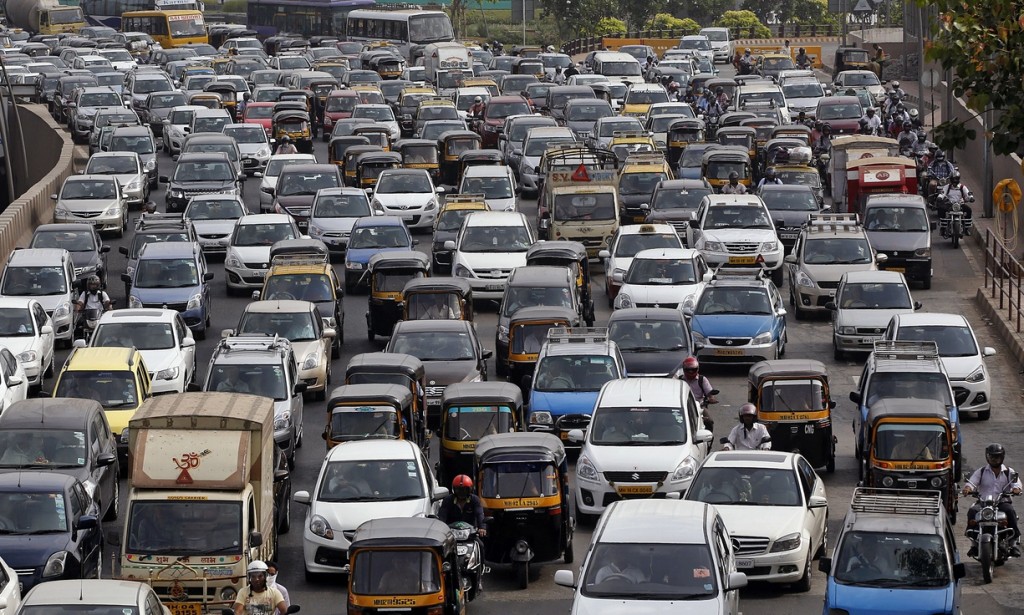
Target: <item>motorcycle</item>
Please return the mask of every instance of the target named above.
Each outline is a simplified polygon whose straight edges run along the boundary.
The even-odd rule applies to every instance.
[[[963,209],[961,200],[952,200],[943,194],[937,194],[936,199],[936,209],[943,209],[940,205],[948,203],[945,216],[939,219],[939,228],[941,237],[951,239],[954,248],[958,248],[962,237],[968,234],[973,225],[973,220],[967,217]],[[967,200],[974,203],[974,196],[970,195]]]
[[[477,533],[477,529],[468,523],[460,521],[449,525],[454,535],[457,544],[456,551],[459,561],[462,583],[462,589],[466,594],[469,601],[474,600],[483,589],[482,576],[488,571],[484,565],[482,557],[482,546]]]
[[[702,414],[706,429],[713,432],[714,426],[714,422],[709,412],[709,406],[718,403],[717,401],[710,401],[710,397],[716,397],[721,392],[717,389],[711,389],[703,398],[700,403]]]
[[[982,497],[976,492],[970,494],[978,500],[972,507],[972,511],[976,511],[973,520],[969,521],[966,534],[972,543],[972,557],[981,563],[984,582],[991,583],[994,567],[1003,565],[1010,557],[1010,550],[1015,540],[1013,529],[1008,524],[1005,513],[997,508],[999,504],[1012,495],[1011,489],[1018,479],[1018,473],[1012,471],[1009,484],[999,494]]]
[[[77,319],[75,325],[75,331],[74,335],[75,339],[83,339],[88,342],[96,328],[105,310],[101,308],[86,308],[77,312]],[[111,301],[111,310],[113,305],[113,301]]]

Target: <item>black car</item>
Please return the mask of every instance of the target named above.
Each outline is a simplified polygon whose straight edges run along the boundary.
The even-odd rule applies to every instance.
[[[713,191],[706,179],[677,179],[661,181],[653,192],[645,223],[665,223],[673,226],[683,243],[686,244],[686,229],[692,214],[696,212],[697,208],[704,196],[711,195]]]
[[[771,218],[775,225],[776,231],[787,253],[791,250],[799,234],[801,229],[808,220],[809,216],[820,212],[820,205],[812,186],[795,184],[788,185],[780,184],[765,184],[759,191],[759,195],[769,210]]]
[[[628,377],[664,377],[669,375],[688,357],[694,355],[699,348],[694,347],[691,330],[682,312],[678,309],[662,308],[629,308],[614,311],[608,322],[609,338],[617,344],[624,360]]]
[[[160,182],[168,184],[165,203],[167,212],[183,212],[191,197],[200,194],[218,193],[233,194],[240,194],[240,189],[238,175],[234,166],[226,153],[211,153],[209,154],[184,154],[179,157],[172,177],[160,176]]]
[[[106,284],[107,255],[111,246],[103,244],[94,226],[86,224],[63,223],[65,224],[44,224],[36,227],[28,248],[62,248],[70,252],[77,282],[81,283],[91,275],[97,275],[105,288]]]
[[[43,470],[31,470],[0,475],[0,557],[17,572],[24,593],[40,582],[62,579],[98,578],[101,568],[102,535],[99,525],[97,505],[82,482],[72,476]]]

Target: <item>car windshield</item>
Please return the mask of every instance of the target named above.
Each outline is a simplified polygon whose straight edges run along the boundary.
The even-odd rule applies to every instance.
[[[101,324],[97,329],[94,337],[91,341],[91,346],[98,347],[121,347],[126,348],[135,347],[140,350],[159,350],[175,348],[175,338],[171,324],[166,322],[111,322]]]
[[[275,177],[279,176],[286,165],[315,162],[315,160],[285,159],[279,158],[271,158],[267,166],[265,177]]]
[[[482,194],[488,199],[509,199],[514,197],[512,185],[507,177],[465,177],[460,192],[464,194]]]
[[[356,105],[358,101],[357,97],[353,96],[334,96],[327,99],[325,110],[328,112],[351,112]]]
[[[850,119],[858,119],[863,115],[863,111],[859,103],[854,103],[850,104],[821,104],[818,109],[817,118],[821,120]]]
[[[517,102],[497,102],[489,104],[487,108],[486,113],[488,119],[501,119],[513,115],[530,113],[531,109],[526,101],[519,101]]]
[[[199,500],[176,501],[156,500],[141,500],[132,503],[127,524],[128,528],[125,549],[127,553],[153,555],[215,553],[226,556],[241,555],[242,547],[237,538],[243,532],[242,515],[242,503],[237,501]],[[127,615],[119,605],[115,611],[117,615]],[[109,615],[110,607],[103,615]]]
[[[836,581],[844,585],[882,587],[889,591],[900,588],[947,587],[950,581],[947,551],[941,534],[885,532],[872,532],[853,530],[846,534],[836,551],[833,573]]]
[[[185,259],[142,259],[138,264],[132,286],[136,288],[171,288],[190,287],[198,285],[198,273],[196,263],[192,258]]]
[[[200,197],[194,197],[189,204],[184,216],[189,220],[231,220],[240,218],[245,212],[243,205],[234,199],[204,199]]]
[[[547,356],[538,364],[535,375],[534,390],[546,392],[599,391],[606,382],[622,377],[612,357],[603,355],[582,355],[580,356]]]
[[[391,342],[388,351],[407,354],[424,361],[476,361],[476,342],[468,333],[460,331],[448,331],[441,333],[434,331],[423,331],[421,332],[406,332],[396,333]]]
[[[707,148],[697,147],[691,144],[683,150],[680,158],[679,165],[680,168],[700,168],[702,165],[703,155]]]
[[[35,334],[32,317],[28,308],[17,307],[19,308],[0,308],[0,338],[13,337],[33,337]]]
[[[370,106],[358,105],[353,110],[352,117],[357,118],[368,118],[380,122],[390,122],[395,120],[392,110],[388,107],[378,106]]]
[[[801,506],[803,501],[801,488],[793,471],[788,469],[776,469],[729,467],[705,467],[697,473],[687,493],[687,499],[718,505],[747,506]]]
[[[615,199],[615,194],[611,192],[601,193],[567,194],[559,194],[554,196],[554,216],[557,220],[566,221],[615,220],[617,215]]]
[[[62,373],[53,397],[72,397],[96,400],[107,410],[135,408],[140,403],[134,374],[129,371],[116,371],[70,370]]]
[[[540,306],[563,307],[570,309],[575,309],[573,299],[568,288],[562,287],[546,287],[508,286],[502,301],[501,315],[508,318],[521,308]]]
[[[254,119],[258,120],[263,119],[272,119],[274,110],[272,106],[256,106],[250,105],[246,107],[244,117],[247,119]],[[329,112],[331,109],[327,108]]]
[[[937,345],[940,356],[945,357],[969,357],[978,355],[978,348],[972,331],[969,326],[951,325],[913,326],[902,326],[897,330],[896,339],[914,341],[934,341]]]
[[[433,121],[425,123],[421,132],[420,138],[431,140],[437,140],[443,133],[454,130],[465,130],[465,123],[460,120],[456,122],[448,120],[441,120],[439,121]],[[453,149],[451,153],[456,153]]]
[[[186,104],[184,94],[179,93],[175,94],[164,94],[152,96],[150,100],[150,108],[167,108]]]
[[[825,96],[820,83],[805,82],[803,83],[791,83],[783,85],[782,88],[784,97],[788,99],[795,98],[819,98]]]
[[[612,137],[614,132],[626,132],[643,131],[643,127],[639,120],[634,118],[600,122],[598,135],[601,137]]]
[[[461,227],[463,222],[467,216],[475,210],[466,209],[454,210],[448,210],[442,211],[436,224],[436,231],[458,231]]]
[[[849,73],[842,75],[840,82],[842,86],[873,86],[880,85],[879,77],[875,74],[870,72],[860,72],[856,73]]]
[[[627,172],[622,174],[620,177],[618,188],[620,194],[625,195],[650,195],[661,181],[668,179],[665,173],[661,172],[643,172],[631,173]]]
[[[865,218],[865,228],[870,231],[881,232],[929,232],[929,226],[927,216],[923,207],[910,207],[877,206],[869,208]]]
[[[776,170],[776,177],[784,184],[801,185],[806,185],[816,189],[821,187],[820,175],[816,171],[810,170],[805,171],[795,170]]]
[[[317,218],[357,218],[371,215],[369,203],[365,194],[361,192],[350,194],[330,194],[318,196],[314,204],[312,215]]]
[[[841,309],[912,309],[911,297],[905,284],[897,283],[846,282],[836,300]]]
[[[683,322],[676,320],[649,320],[637,321],[617,320],[609,324],[609,338],[616,343],[622,352],[651,352],[684,350],[688,347],[686,331]]]
[[[818,202],[812,190],[764,190],[761,194],[762,198],[769,210],[780,211],[818,211],[819,207]]]
[[[421,193],[433,193],[433,187],[427,173],[385,173],[380,176],[375,190],[375,194],[398,194]]]
[[[662,90],[631,90],[626,93],[624,104],[631,105],[639,104],[648,105],[658,103],[669,102],[667,91]]]
[[[711,601],[718,595],[717,567],[707,545],[670,543],[660,544],[601,542],[596,544],[589,560],[587,573],[580,589],[581,594],[590,598],[633,600],[644,598],[652,600]]]
[[[459,119],[458,108],[445,104],[441,105],[435,105],[421,106],[417,113],[417,120],[423,122],[431,120],[454,119]]]
[[[882,399],[898,399],[907,398],[936,400],[948,407],[953,405],[949,382],[945,374],[938,372],[916,372],[900,371],[898,372],[876,372],[870,380],[865,401],[869,407]]]
[[[185,89],[189,91],[199,91],[204,90],[205,86],[216,81],[217,79],[216,75],[190,75],[186,80]]]
[[[642,233],[634,234],[622,235],[619,239],[616,244],[614,256],[628,258],[634,257],[639,252],[646,249],[663,248],[681,248],[682,246],[678,236],[674,233]]]
[[[671,259],[638,258],[633,261],[624,278],[624,283],[636,285],[681,285],[694,284],[697,280],[693,260]]]
[[[266,134],[262,127],[256,126],[254,127],[229,127],[225,129],[224,134],[232,137],[240,144],[267,144]]]
[[[354,229],[349,244],[349,249],[397,248],[411,247],[411,240],[405,227],[390,225],[383,225],[381,226],[370,226]]]
[[[609,105],[585,104],[574,105],[567,106],[564,118],[568,121],[595,121],[601,118],[613,116],[613,113]]]
[[[67,285],[63,269],[59,267],[16,267],[7,266],[3,280],[3,287],[0,291],[0,295],[7,296],[40,296],[60,294],[68,291]]]
[[[279,273],[268,277],[262,298],[269,300],[296,300],[314,302],[329,302],[335,299],[330,278],[327,274],[303,273],[287,274]]]
[[[548,148],[555,148],[561,145],[573,145],[577,142],[575,138],[566,136],[567,137],[543,138],[528,138],[525,144],[523,155],[533,157],[540,157]]]
[[[169,123],[173,125],[186,126],[190,124],[195,113],[195,111],[188,110],[184,112],[180,110],[171,112],[168,117]]]
[[[232,392],[258,395],[271,398],[277,401],[287,401],[291,396],[288,390],[285,369],[281,364],[271,364],[216,364],[212,367],[205,391],[211,391]]]
[[[137,232],[134,237],[129,254],[129,258],[136,259],[144,246],[150,243],[165,242],[187,242],[194,241],[188,232],[182,231],[180,232]]]
[[[692,49],[704,51],[711,50],[710,41],[706,38],[701,38],[697,39],[684,39],[679,43],[678,48],[683,49]]]
[[[198,162],[178,161],[173,179],[177,182],[227,182],[236,180],[236,175],[230,164],[225,162]]]
[[[0,518],[4,521],[2,533],[12,535],[63,533],[68,531],[67,509],[68,505],[63,492],[27,492],[20,489],[14,491],[0,492]],[[27,446],[40,443],[38,437],[31,442],[24,442],[19,446]],[[36,451],[26,451],[24,455],[37,455],[45,452],[37,449]],[[4,455],[15,450],[11,446]]]
[[[101,107],[122,106],[123,103],[118,95],[113,92],[100,92],[96,93],[87,93],[83,94],[79,97],[78,104],[79,108],[86,107]]]
[[[657,210],[677,210],[682,209],[691,210],[695,210],[704,196],[711,194],[711,190],[703,187],[698,188],[660,189],[654,194],[652,204],[652,209]]]
[[[701,295],[694,313],[704,315],[746,314],[751,315],[772,315],[772,305],[766,289],[758,287],[738,287],[720,286],[706,289]]]
[[[640,76],[642,73],[640,63],[636,61],[614,61],[610,62],[602,62],[600,65],[600,74],[610,77],[633,76]]]
[[[423,477],[419,466],[415,460],[354,460],[330,461],[322,471],[316,499],[324,502],[390,501],[412,500],[426,497]]]
[[[685,444],[687,440],[686,418],[683,411],[678,408],[648,407],[639,405],[634,407],[601,407],[593,416],[588,435],[591,444],[597,446],[675,446]]]
[[[92,230],[86,230],[52,231],[37,231],[33,238],[30,248],[58,248],[65,249],[71,252],[92,252],[97,248]]]
[[[740,229],[773,229],[773,225],[763,207],[757,206],[740,206],[722,205],[708,208],[703,227],[707,229],[731,228]]]
[[[459,249],[463,252],[493,252],[497,253],[510,252],[526,252],[532,243],[529,231],[525,226],[500,226],[496,227],[482,226],[471,226],[465,230]]]
[[[875,459],[890,461],[925,461],[944,460],[949,458],[949,437],[947,433],[947,427],[944,422],[926,423],[885,422],[879,424],[874,434],[872,455]]]
[[[278,196],[315,195],[319,189],[340,187],[337,171],[325,172],[296,172],[288,171],[282,173],[278,182],[277,191]]]
[[[134,94],[146,94],[159,91],[171,90],[175,89],[169,80],[165,79],[136,79],[134,87]]]
[[[269,336],[277,336],[287,339],[292,342],[311,341],[317,338],[318,332],[314,324],[312,312],[307,310],[300,312],[287,312],[283,311],[267,312],[246,312],[242,317],[237,329],[237,334],[241,335],[252,334],[265,334]],[[283,284],[278,284],[271,290],[269,282],[266,295],[269,299],[282,292],[287,292],[292,295],[299,290],[289,285]]]
[[[280,224],[243,224],[236,226],[235,234],[232,244],[240,247],[253,246],[270,246],[277,241],[297,238],[291,224],[282,223]]]
[[[811,239],[804,242],[803,255],[804,263],[810,265],[865,264],[872,262],[873,258],[873,252],[866,239],[859,238],[830,238],[826,239]]]
[[[214,117],[197,117],[193,118],[194,128],[193,133],[203,133],[208,132],[217,133],[221,133],[224,127],[231,124],[231,119],[226,116],[216,116]]]
[[[93,156],[90,160],[86,170],[86,174],[135,174],[139,173],[139,166],[137,157],[121,155],[122,156]]]
[[[79,180],[73,179],[65,182],[61,195],[61,200],[104,200],[115,199],[117,196],[117,186],[115,181],[103,181],[83,179]]]
[[[129,151],[141,154],[150,154],[154,152],[154,145],[153,141],[149,136],[141,137],[129,137],[115,136],[111,138],[109,147],[111,151]]]
[[[462,111],[467,111],[475,102],[475,98],[480,97],[483,103],[489,103],[490,94],[483,92],[481,93],[472,93],[459,95],[456,101],[456,109]]]

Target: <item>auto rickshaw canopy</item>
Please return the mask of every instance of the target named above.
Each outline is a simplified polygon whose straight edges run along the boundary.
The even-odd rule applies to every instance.
[[[447,525],[438,519],[419,517],[399,517],[395,518],[382,518],[366,521],[357,528],[349,547],[349,551],[357,551],[364,548],[381,547],[417,547],[443,550],[446,553],[455,549],[455,542],[453,534]]]
[[[459,319],[472,321],[474,316],[472,287],[465,278],[451,277],[423,277],[408,280],[402,292],[405,304],[403,307],[405,319],[412,320],[421,318],[418,311],[420,303],[416,298],[421,295],[436,295],[441,294],[458,297]]]
[[[522,410],[524,399],[521,389],[517,386],[508,382],[492,381],[485,382],[471,382],[450,384],[446,387],[442,399],[442,408],[460,405],[468,405],[485,403],[495,405],[506,405],[512,408],[514,414]]]
[[[328,154],[329,162],[336,164],[343,167],[345,154],[348,149],[355,146],[370,146],[369,139],[364,136],[360,136],[350,135],[352,136],[336,137],[331,139],[328,145]]]
[[[419,383],[425,379],[425,371],[422,361],[410,355],[398,353],[372,352],[359,354],[352,357],[346,368],[346,384],[384,383],[388,382],[397,384],[394,378],[379,378],[383,375],[399,375],[407,381]]]
[[[411,250],[407,251],[393,251],[383,252],[373,255],[370,259],[368,265],[368,269],[372,272],[383,269],[416,269],[424,271],[429,270],[430,260],[430,256],[421,252]]]
[[[559,466],[566,461],[566,452],[560,439],[552,434],[536,432],[515,432],[517,433],[494,434],[486,436],[478,442],[475,452],[478,466],[503,458],[512,457],[516,460],[526,461],[532,458],[541,458],[551,461],[554,465]]]

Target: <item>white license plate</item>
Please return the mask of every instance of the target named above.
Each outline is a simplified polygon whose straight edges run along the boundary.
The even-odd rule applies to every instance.
[[[869,345],[871,345],[880,338],[861,338],[859,341],[860,344]]]
[[[504,286],[503,284],[489,284],[485,286],[485,290],[488,291],[499,291],[503,290]]]
[[[737,569],[748,569],[754,567],[754,560],[750,559],[736,559],[736,565]]]
[[[412,216],[402,216],[402,220],[406,222],[410,222],[415,218]]]
[[[259,271],[254,271],[254,276],[257,277],[261,278],[265,278],[267,272],[264,270],[257,270]]]

